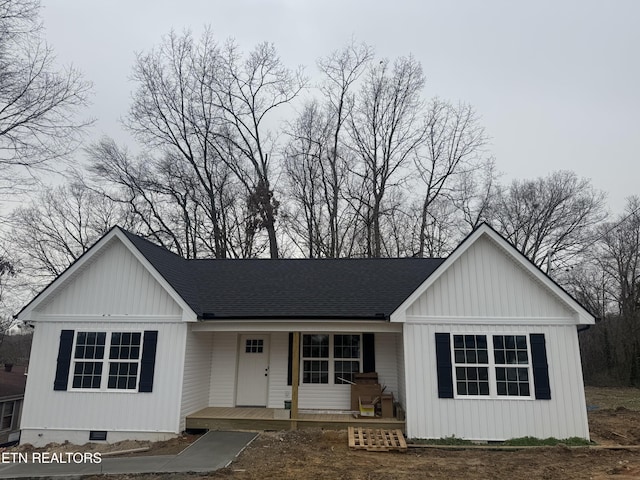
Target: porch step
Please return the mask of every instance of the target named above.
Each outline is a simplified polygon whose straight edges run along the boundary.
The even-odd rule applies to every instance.
[[[349,447],[352,449],[363,449],[369,451],[389,451],[394,450],[403,451],[407,451],[407,445],[404,437],[402,431],[398,429],[392,430],[355,427],[350,426],[348,429]]]

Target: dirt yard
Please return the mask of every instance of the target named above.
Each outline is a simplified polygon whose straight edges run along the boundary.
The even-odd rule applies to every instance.
[[[439,479],[511,479],[515,478],[538,479],[640,479],[640,391],[629,389],[605,389],[587,388],[587,401],[592,439],[599,445],[639,446],[634,448],[613,450],[595,447],[583,448],[570,448],[562,445],[544,448],[532,448],[508,451],[493,449],[412,448],[406,453],[373,453],[361,451],[352,451],[348,448],[346,432],[328,431],[269,432],[261,434],[228,468],[208,475],[131,475],[118,478],[139,480],[172,479],[350,479],[375,480],[434,478]],[[149,453],[160,453],[154,447]]]

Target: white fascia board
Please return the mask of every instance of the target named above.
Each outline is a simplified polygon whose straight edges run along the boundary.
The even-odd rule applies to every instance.
[[[118,227],[116,233],[117,237],[123,242],[140,263],[142,263],[156,281],[168,292],[171,297],[181,308],[183,312],[182,316],[182,320],[188,322],[193,322],[197,321],[197,315],[178,293],[175,290],[142,254],[130,241]]]
[[[42,304],[58,290],[61,286],[65,284],[94,257],[99,254],[102,250],[117,234],[119,228],[113,228],[100,239],[62,273],[48,285],[17,315],[17,319],[23,321],[28,321],[35,320],[33,312],[38,306]]]
[[[392,324],[387,321],[329,320],[325,321],[306,320],[207,320],[200,321],[191,328],[195,332],[215,331],[228,332],[290,332],[294,331],[305,332],[366,332],[379,333],[394,332],[398,333],[402,332],[402,324]]]
[[[525,325],[576,325],[575,318],[571,317],[476,317],[437,316],[413,315],[407,315],[405,323],[410,324],[441,324],[474,325],[510,325],[514,326]]]
[[[98,241],[51,283],[39,294],[18,314],[17,319],[23,321],[33,321],[38,319],[38,315],[33,312],[38,306],[42,304],[60,288],[73,278],[76,273],[80,270],[106,247],[115,238],[122,242],[140,263],[142,263],[152,276],[168,293],[171,297],[183,310],[182,321],[195,321],[198,319],[196,314],[173,288],[129,240],[118,227],[114,227]]]
[[[434,273],[423,282],[390,316],[390,322],[406,322],[406,310],[432,285],[437,281],[439,277],[481,237],[485,235],[493,241],[505,254],[509,256],[554,294],[572,310],[576,313],[577,324],[595,324],[595,318],[575,300],[546,275],[498,233],[487,225],[483,224],[466,238],[446,260],[438,267]]]
[[[390,314],[390,322],[399,322],[404,323],[406,320],[406,310],[445,272],[479,237],[482,233],[481,229],[484,225],[477,229],[461,244],[451,254],[395,311]]]

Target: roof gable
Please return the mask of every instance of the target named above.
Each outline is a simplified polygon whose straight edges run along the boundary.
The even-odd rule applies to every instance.
[[[434,319],[452,317],[469,319],[475,317],[482,321],[487,318],[500,319],[533,318],[584,324],[594,324],[594,317],[588,312],[564,290],[533,264],[499,234],[486,224],[482,224],[468,236],[436,271],[392,314],[391,321],[407,321],[407,316],[430,317]]]
[[[131,242],[122,229],[115,227],[109,231],[19,312],[17,318],[24,321],[36,320],[40,313],[47,315],[81,314],[96,315],[134,315],[139,314],[156,315],[162,312],[181,315],[184,320],[195,320],[195,315],[183,299]],[[156,297],[144,305],[129,291],[121,291],[123,286],[117,283],[122,274],[136,276],[138,281],[152,291],[150,297]],[[113,301],[109,311],[102,311],[110,297],[119,296],[120,305],[113,311]],[[177,311],[174,302],[179,307]]]

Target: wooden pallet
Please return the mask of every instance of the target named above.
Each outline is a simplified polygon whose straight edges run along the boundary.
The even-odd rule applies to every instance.
[[[348,427],[349,447],[353,449],[364,449],[368,451],[392,451],[390,450],[407,451],[407,446],[402,431],[398,429],[394,430],[377,429],[357,427]]]

